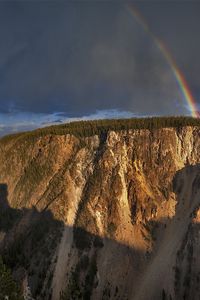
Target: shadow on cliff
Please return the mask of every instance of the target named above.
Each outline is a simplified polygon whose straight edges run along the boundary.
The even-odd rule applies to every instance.
[[[66,276],[66,271],[71,272],[68,289],[72,294],[73,299],[79,299],[75,296],[79,294],[84,299],[90,299],[93,288],[97,287],[98,283],[97,274],[97,257],[106,244],[108,249],[107,254],[112,262],[113,252],[120,253],[120,260],[116,269],[119,271],[119,266],[127,267],[126,278],[128,278],[131,264],[137,270],[140,266],[140,252],[127,246],[117,242],[112,238],[102,238],[97,235],[91,234],[82,228],[66,226],[63,222],[55,219],[52,213],[49,209],[39,211],[34,207],[29,209],[25,208],[17,209],[11,207],[8,202],[8,189],[6,183],[0,184],[0,232],[3,236],[0,235],[0,252],[6,265],[12,269],[14,278],[19,282],[21,282],[28,277],[28,286],[30,287],[33,298],[40,300],[51,300],[49,299],[59,300],[59,297],[52,299],[52,290],[53,276],[58,260],[62,264],[62,258],[57,257],[56,251],[62,239],[62,234],[65,229],[70,237],[71,233],[74,238],[70,252],[76,249],[78,253],[79,258],[75,265],[69,270],[64,269],[62,274],[57,274],[60,276]],[[106,297],[111,293],[109,285],[113,284],[105,280]],[[79,287],[80,273],[84,280]],[[115,294],[118,286],[114,286]],[[66,290],[66,286],[62,286],[63,290]],[[68,242],[66,239],[66,249]],[[122,274],[126,273],[122,269]],[[64,295],[64,299],[68,296]]]
[[[59,242],[62,234],[63,222],[56,220],[50,210],[39,211],[34,206],[30,209],[25,208],[17,209],[11,207],[8,202],[8,191],[7,184],[3,183],[0,186],[0,254],[2,257],[4,262],[13,272],[13,276],[15,280],[21,283],[26,278],[28,278],[28,284],[31,289],[33,296],[41,295],[39,299],[50,299],[48,294],[46,297],[42,289],[45,278],[49,282],[49,286],[45,287],[50,290],[50,285],[52,275],[50,267],[57,245]]]
[[[90,299],[93,290],[98,289],[99,282],[97,266],[97,262],[103,248],[107,246],[107,254],[109,258],[104,258],[105,268],[109,271],[113,267],[114,272],[118,272],[124,276],[118,284],[102,280],[105,282],[101,292],[105,293],[98,299],[113,299],[115,292],[119,299],[146,299],[133,296],[142,288],[149,291],[149,299],[194,299],[194,290],[198,287],[194,286],[192,275],[192,260],[194,256],[194,252],[191,237],[195,235],[200,229],[199,224],[192,223],[192,217],[194,217],[199,206],[198,200],[193,201],[193,197],[197,197],[200,190],[200,165],[192,166],[188,165],[175,174],[172,184],[173,190],[177,196],[176,215],[171,219],[164,219],[157,221],[150,221],[156,229],[160,228],[162,238],[158,241],[154,240],[156,251],[154,254],[154,248],[152,253],[140,251],[115,241],[114,236],[109,238],[102,238],[97,235],[92,234],[81,228],[68,227],[68,233],[72,232],[74,239],[72,250],[76,247],[79,259],[71,272],[67,294],[71,293],[72,299]],[[0,253],[3,257],[5,263],[11,268],[16,279],[21,280],[26,276],[28,277],[28,283],[35,299],[44,300],[52,299],[52,291],[51,291],[53,275],[57,261],[56,250],[62,238],[63,229],[66,227],[62,221],[56,220],[50,210],[39,211],[34,207],[30,209],[25,208],[19,209],[11,208],[8,202],[8,192],[6,183],[0,184],[0,231],[4,233],[3,237],[0,237]],[[153,283],[144,280],[146,274],[152,271],[151,269],[157,254],[164,255],[169,252],[166,263],[170,262],[169,258],[172,249],[176,254],[175,260],[177,265],[170,265],[170,269],[173,269],[173,287],[174,291],[172,294],[165,289],[167,267],[163,263],[162,270],[158,269],[154,271],[157,277],[163,277],[161,282]],[[180,236],[179,241],[171,244],[175,249],[165,248],[165,240],[166,232],[172,230],[170,229],[177,228],[172,234],[174,239],[179,234]],[[118,267],[111,266],[112,257],[119,255]],[[182,270],[182,276],[180,272],[182,264],[185,263],[183,256],[187,256],[187,265],[186,270]],[[183,190],[190,191],[191,199],[184,198]],[[143,282],[136,280],[138,275],[142,278]],[[179,220],[185,227],[180,235],[180,232],[182,226]],[[130,296],[130,288],[136,291]],[[150,291],[151,287],[158,290],[154,295],[154,290]],[[160,241],[162,246],[156,246]],[[122,268],[127,268],[126,273]],[[68,299],[66,295],[62,299]],[[200,265],[197,271],[200,272]],[[193,287],[193,294],[190,293]],[[112,262],[117,262],[114,258]],[[133,283],[129,286],[132,279]],[[107,275],[105,272],[105,279]]]
[[[17,209],[13,209],[9,206],[7,198],[8,196],[7,184],[0,184],[0,230],[6,231],[10,229],[21,214],[22,213],[21,211]]]
[[[200,205],[200,164],[192,165],[187,164],[184,168],[176,172],[173,178],[172,185],[172,190],[175,194],[177,203],[175,209],[175,215],[171,218],[167,217],[156,220],[151,220],[146,224],[151,230],[154,241],[154,246],[151,255],[150,261],[147,265],[137,291],[132,299],[141,300],[147,300],[146,292],[148,289],[148,300],[174,300],[181,299],[185,300],[194,299],[200,299],[200,292],[199,288],[200,276],[200,264],[198,259],[200,248],[200,243],[199,239],[200,227],[199,220],[195,221]]]

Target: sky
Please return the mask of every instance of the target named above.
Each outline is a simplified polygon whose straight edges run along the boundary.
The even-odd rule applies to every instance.
[[[200,106],[200,61],[199,57],[200,49],[200,1],[167,1],[163,0],[151,1],[91,1],[78,0],[66,1],[15,1],[0,1],[0,135],[19,131],[32,129],[54,123],[57,124],[73,120],[85,119],[163,115],[190,115],[191,111],[183,95],[166,58],[157,46],[151,37],[130,11],[130,5],[140,13],[149,27],[152,33],[166,45],[190,87],[197,106]]]

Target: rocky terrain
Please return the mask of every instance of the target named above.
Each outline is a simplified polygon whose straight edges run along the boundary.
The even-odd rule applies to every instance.
[[[12,271],[13,277],[21,287],[26,299],[44,300],[89,299],[143,300],[172,299],[200,299],[200,225],[200,126],[178,124],[178,126],[159,126],[152,128],[106,130],[99,133],[80,135],[68,133],[22,134],[0,139],[0,251],[4,262]]]

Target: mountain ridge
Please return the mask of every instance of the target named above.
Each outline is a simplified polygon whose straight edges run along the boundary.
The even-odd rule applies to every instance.
[[[137,118],[115,119],[104,119],[90,120],[76,121],[55,125],[48,126],[28,131],[10,134],[4,136],[0,138],[1,141],[8,140],[14,138],[22,137],[27,135],[34,136],[44,135],[51,134],[74,134],[80,136],[89,136],[97,134],[100,134],[109,130],[116,130],[114,131],[133,129],[155,129],[167,127],[172,127],[177,128],[185,126],[200,126],[200,118],[196,118],[188,116],[163,116],[161,117],[147,117]]]

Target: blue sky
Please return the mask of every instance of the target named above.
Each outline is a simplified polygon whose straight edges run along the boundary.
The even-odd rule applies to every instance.
[[[126,2],[120,1],[9,1],[0,3],[0,134],[25,130],[56,123],[77,119],[158,115],[191,114],[183,97],[166,60],[151,38],[128,12]],[[132,2],[148,22],[152,31],[166,44],[180,68],[184,74],[198,103],[200,91],[200,79],[199,75],[200,63],[199,57],[200,49],[199,29],[200,25],[200,3],[191,1],[186,2],[174,1],[149,1]]]

